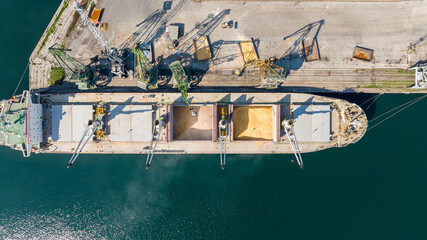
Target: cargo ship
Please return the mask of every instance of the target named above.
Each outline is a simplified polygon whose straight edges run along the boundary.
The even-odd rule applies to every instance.
[[[60,94],[49,93],[31,93],[25,90],[22,95],[1,102],[0,125],[0,143],[23,152],[24,157],[28,157],[33,153],[55,153],[74,154],[68,165],[72,165],[80,153],[107,154],[147,154],[147,169],[156,154],[220,154],[221,167],[225,166],[226,154],[281,154],[294,153],[298,164],[303,167],[301,153],[312,152],[335,147],[343,147],[356,142],[365,134],[368,124],[367,118],[362,108],[345,100],[308,94],[292,93],[192,93],[185,102],[180,93],[160,93],[156,92],[136,93],[91,93],[87,92]]]

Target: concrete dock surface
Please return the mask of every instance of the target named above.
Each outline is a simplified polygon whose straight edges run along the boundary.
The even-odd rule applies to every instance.
[[[141,1],[133,0],[99,0],[94,2],[97,8],[104,8],[102,21],[109,23],[109,31],[102,33],[111,46],[119,48],[131,48],[135,42],[153,42],[155,55],[164,57],[160,67],[167,70],[167,64],[178,59],[189,63],[193,71],[200,74],[192,85],[203,88],[257,87],[261,81],[256,69],[248,68],[241,77],[233,75],[233,69],[243,67],[243,62],[238,52],[237,42],[253,39],[260,59],[275,57],[279,59],[278,63],[285,68],[287,77],[281,87],[290,88],[294,87],[300,91],[314,92],[329,91],[378,92],[420,92],[407,88],[414,83],[414,72],[407,69],[415,64],[426,59],[426,49],[427,28],[424,15],[427,10],[426,1],[371,1],[367,2],[279,1],[201,1],[179,0],[170,1],[148,0]],[[56,29],[42,45],[43,37],[31,56],[30,75],[30,89],[48,89],[47,79],[50,67],[56,64],[52,56],[45,50],[55,42],[62,44],[71,49],[70,55],[88,65],[91,58],[100,54],[101,47],[82,21],[75,18],[71,0],[57,21],[52,21],[50,27],[55,23]],[[192,39],[200,35],[209,35],[214,59],[208,61],[196,61]],[[302,53],[301,42],[305,39],[317,38],[321,59],[317,61],[305,62]],[[164,40],[164,34],[170,24],[179,25],[182,31],[177,49],[169,49]],[[375,50],[372,62],[353,59],[354,46],[360,46]],[[117,87],[136,87],[136,81],[132,79],[119,79],[113,78],[108,86]],[[222,29],[221,24],[232,20],[237,27]],[[167,88],[172,84],[167,81],[162,87]],[[60,13],[62,3],[56,14]]]

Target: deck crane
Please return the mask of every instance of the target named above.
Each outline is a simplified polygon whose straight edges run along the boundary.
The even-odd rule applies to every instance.
[[[49,48],[49,52],[53,55],[55,59],[63,70],[65,74],[69,77],[69,81],[75,83],[79,89],[84,90],[90,89],[93,85],[93,80],[95,75],[94,72],[95,72],[93,68],[89,66],[86,66],[80,62],[68,55],[67,52],[72,50],[67,49],[63,46],[59,44],[55,43],[52,47]]]
[[[291,145],[291,147],[297,160],[297,162],[300,168],[303,169],[304,167],[300,151],[298,145],[294,130],[293,125],[293,120],[291,119],[284,119],[282,122],[282,126],[283,126],[286,133],[288,139]]]
[[[101,126],[101,122],[100,121],[97,121],[90,123],[86,128],[83,134],[83,136],[78,145],[75,149],[73,154],[67,166],[67,168],[68,168],[73,165],[75,161],[87,143],[95,134],[98,129],[99,126]]]
[[[160,138],[160,135],[162,131],[165,124],[164,117],[160,117],[160,118],[156,120],[154,125],[152,137],[149,149],[149,154],[148,152],[146,163],[146,168],[148,171],[148,169],[151,165],[154,153],[157,146],[157,144]],[[153,145],[154,142],[154,147]]]
[[[123,57],[116,48],[111,48],[97,28],[91,21],[85,13],[83,7],[82,9],[76,0],[74,7],[79,14],[91,32],[101,45],[104,48],[101,50],[101,54],[107,57],[108,63],[111,69],[111,73],[118,76],[123,77],[125,76],[124,62]]]
[[[220,148],[220,161],[222,170],[224,170],[225,166],[226,156],[226,146],[228,135],[228,124],[226,119],[227,115],[227,109],[225,106],[221,106],[223,107],[220,107],[219,112],[221,116],[221,118],[218,125],[219,134]]]
[[[104,122],[106,113],[107,106],[103,103],[95,103],[94,108],[93,119],[89,121],[89,122],[78,145],[75,149],[73,154],[66,168],[68,168],[73,165],[75,161],[81,152],[88,142],[92,139],[96,142],[100,141],[104,136],[106,131]]]
[[[190,110],[193,110],[188,100],[188,92],[189,84],[188,77],[180,61],[179,60],[172,62],[169,66],[169,67],[172,72],[173,76],[175,80],[174,84],[174,88],[178,88],[181,92],[181,96],[184,101],[188,106]]]
[[[247,63],[243,66],[243,69],[236,69],[235,72],[238,76],[239,75],[244,71],[242,70],[249,66],[253,66],[258,68],[261,76],[261,85],[260,87],[273,89],[278,87],[278,83],[280,83],[284,82],[284,72],[285,74],[284,68],[277,65],[273,63],[275,60],[275,58],[268,58],[270,59],[262,60],[258,60]]]
[[[131,50],[134,55],[134,64],[135,68],[134,75],[137,80],[138,86],[144,89],[144,90],[157,88],[157,83],[158,71],[157,62],[151,65],[148,58],[144,52],[150,49],[145,48],[140,44],[135,44],[134,48]]]

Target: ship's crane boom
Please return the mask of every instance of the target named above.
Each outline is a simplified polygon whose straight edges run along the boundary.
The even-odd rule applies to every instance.
[[[227,114],[227,110],[225,106],[224,107],[220,107],[219,112],[221,116],[221,118],[218,125],[218,129],[220,146],[220,162],[222,170],[225,168],[226,156],[226,147],[228,135],[228,124],[226,118]]]
[[[302,159],[295,134],[294,131],[293,125],[293,121],[292,119],[288,120],[286,119],[282,121],[282,126],[283,126],[292,149],[296,158],[297,162],[301,169],[304,167]]]
[[[150,166],[152,162],[153,156],[159,140],[160,139],[160,135],[165,124],[164,117],[160,117],[157,121],[156,119],[155,125],[153,129],[153,132],[151,141],[149,149],[149,152],[147,156],[146,164],[146,168],[147,170]],[[157,127],[158,129],[155,128]],[[154,147],[153,145],[154,142]]]
[[[78,145],[75,149],[73,154],[67,166],[67,168],[73,165],[75,161],[87,143],[94,135],[98,128],[102,123],[99,121],[94,121],[93,123],[87,126],[83,134],[83,136]]]

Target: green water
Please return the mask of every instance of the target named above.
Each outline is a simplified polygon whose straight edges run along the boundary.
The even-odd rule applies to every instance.
[[[0,146],[0,239],[97,239],[101,238],[112,239],[427,239],[427,183],[425,148],[427,129],[425,122],[427,112],[424,100],[367,133],[359,143],[340,149],[332,149],[303,155],[306,168],[301,170],[291,162],[293,155],[228,155],[226,170],[220,171],[219,155],[155,155],[156,161],[149,171],[145,171],[145,156],[135,155],[83,155],[70,170],[65,167],[70,155],[34,155],[30,158],[23,158],[20,152]],[[0,1],[0,73],[2,77],[1,98],[10,97],[26,65],[28,58],[60,1],[22,1]],[[382,97],[367,111],[370,119],[404,102],[418,97],[414,95],[388,95]],[[370,97],[365,95],[339,95],[359,102]],[[18,93],[29,85],[27,76]]]

